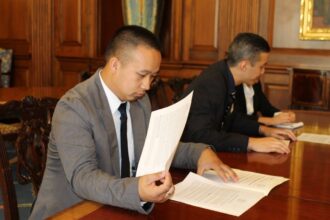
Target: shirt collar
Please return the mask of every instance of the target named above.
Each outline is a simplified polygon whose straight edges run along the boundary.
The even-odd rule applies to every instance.
[[[121,101],[111,90],[105,83],[102,78],[101,74],[102,70],[99,73],[100,80],[110,106],[111,112],[113,114],[117,111],[120,105],[120,104],[125,103]],[[128,111],[130,107],[130,103],[128,102],[127,102],[127,109]]]

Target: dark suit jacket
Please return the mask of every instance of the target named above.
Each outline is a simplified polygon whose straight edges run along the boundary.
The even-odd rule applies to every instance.
[[[228,90],[228,77],[231,73],[225,61],[219,61],[206,69],[191,83],[184,95],[185,96],[192,91],[194,91],[193,99],[189,115],[181,141],[186,141],[201,142],[213,145],[217,151],[225,151],[244,152],[247,150],[248,140],[248,136],[255,136],[259,135],[259,125],[256,121],[248,119],[247,117],[241,114],[233,112],[231,113],[226,111],[227,106],[232,104]]]
[[[254,85],[253,86],[254,92],[253,101],[254,111],[252,115],[248,116],[250,118],[254,120],[258,120],[258,112],[260,112],[262,116],[271,117],[273,117],[275,112],[281,111],[280,110],[272,106],[271,104],[263,92],[262,89],[260,82]],[[236,86],[236,97],[234,110],[243,114],[247,114],[246,103],[246,101],[244,93],[243,85],[242,84],[238,86]]]
[[[71,206],[85,199],[138,211],[142,213],[147,213],[141,206],[138,190],[138,178],[120,178],[119,151],[114,123],[107,99],[101,83],[98,70],[92,77],[76,86],[65,94],[58,103],[53,116],[52,127],[48,149],[46,168],[36,202],[30,217],[31,220],[44,219],[53,214]],[[138,163],[144,144],[151,112],[151,108],[148,96],[130,103],[130,110],[133,132],[135,161]],[[180,143],[173,161],[172,166],[187,168],[195,168],[201,152],[206,146],[199,144]]]

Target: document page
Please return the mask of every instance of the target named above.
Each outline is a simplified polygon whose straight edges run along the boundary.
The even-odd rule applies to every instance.
[[[292,123],[284,123],[276,125],[275,126],[275,127],[289,129],[294,129],[304,126],[304,123],[302,122],[296,122]]]
[[[264,174],[247,171],[245,171],[237,169],[233,169],[239,177],[239,181],[237,182],[223,182],[223,180],[219,177],[217,175],[214,171],[211,170],[206,172],[203,176],[211,180],[221,184],[230,185],[230,187],[238,187],[238,188],[250,190],[259,192],[265,195],[268,195],[271,190],[276,186],[288,180],[288,179],[283,177]]]
[[[263,193],[236,188],[223,184],[219,184],[213,181],[207,179],[194,173],[190,172],[186,178],[181,182],[175,185],[175,194],[169,199],[176,201],[199,207],[235,216],[239,216],[255,204],[262,198],[265,196]]]
[[[136,176],[141,176],[153,173],[169,170],[171,163],[176,151],[176,149],[186,123],[192,100],[193,92],[190,93],[190,94],[180,101],[168,107],[154,111],[152,112],[148,128],[146,139],[138,166]]]
[[[297,137],[298,141],[303,141],[315,143],[326,144],[330,144],[330,135],[315,134],[311,133],[302,133]]]
[[[246,211],[255,204],[262,198],[268,195],[271,189],[280,184],[288,180],[287,178],[281,177],[234,169],[239,178],[239,182],[224,182],[218,177],[214,171],[208,171],[202,176],[190,172],[187,177],[181,182],[175,185],[175,193],[170,199],[195,206],[204,208],[236,216],[240,215]]]

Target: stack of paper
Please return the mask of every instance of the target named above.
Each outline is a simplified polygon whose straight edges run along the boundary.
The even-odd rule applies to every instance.
[[[213,172],[207,172],[203,177],[190,172],[186,178],[175,186],[175,192],[171,199],[177,201],[199,207],[232,215],[239,216],[242,214],[255,204],[262,198],[268,195],[272,188],[288,180],[287,178],[262,174],[234,169],[239,178],[239,183],[231,182],[225,183]]]
[[[289,129],[294,129],[304,126],[304,123],[302,122],[297,122],[293,123],[284,123],[276,125],[275,126],[275,127]]]

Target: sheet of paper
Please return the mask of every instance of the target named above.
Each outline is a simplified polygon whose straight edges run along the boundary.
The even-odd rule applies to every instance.
[[[290,129],[294,129],[304,126],[304,123],[302,122],[295,122],[293,123],[284,123],[276,125],[275,126],[275,127],[282,128]]]
[[[236,169],[233,169],[239,177],[239,181],[237,182],[226,182],[228,183],[223,182],[221,178],[217,176],[215,172],[211,170],[206,172],[203,176],[207,178],[208,179],[221,184],[230,185],[230,187],[234,187],[244,189],[256,191],[261,193],[265,195],[268,195],[271,190],[276,186],[288,180],[288,179],[280,176],[276,176],[258,173]]]
[[[215,182],[193,173],[189,173],[187,177],[181,182],[175,185],[175,194],[169,199],[176,201],[211,210],[220,212],[225,213],[230,215],[239,216],[255,204],[262,198],[266,195],[259,192],[252,191],[231,187],[227,185],[221,184]]]
[[[303,141],[315,143],[326,144],[330,144],[330,135],[317,134],[309,133],[302,133],[297,137],[298,141]]]
[[[175,193],[170,199],[195,206],[212,210],[236,216],[240,215],[246,211],[255,204],[262,198],[268,195],[271,189],[280,184],[288,180],[287,178],[240,170],[238,169],[234,169],[239,178],[239,182],[232,182],[232,181],[225,183],[218,177],[214,171],[208,171],[202,176],[190,172],[187,177],[181,182],[175,185]]]
[[[154,111],[152,112],[149,124],[148,131],[143,149],[140,160],[138,166],[136,176],[140,176],[153,173],[169,170],[171,163],[184,128],[186,123],[192,100],[193,92],[190,93],[190,94],[180,101],[168,107]]]

